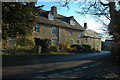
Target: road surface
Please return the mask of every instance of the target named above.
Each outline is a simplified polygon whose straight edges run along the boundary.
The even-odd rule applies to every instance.
[[[109,66],[109,65],[102,64],[104,63],[100,61],[97,59],[104,58],[110,55],[110,51],[104,51],[102,52],[82,54],[78,54],[64,55],[51,55],[41,56],[31,59],[31,60],[26,58],[26,60],[25,61],[17,62],[17,60],[13,62],[11,62],[12,65],[8,65],[3,67],[3,79],[6,78],[71,78],[92,78],[97,77],[109,71],[105,68]],[[23,64],[27,62],[31,62],[31,64]],[[20,57],[19,59],[21,59]],[[10,62],[10,58],[9,61]],[[23,57],[22,58],[23,60]],[[4,60],[5,62],[5,59]],[[4,64],[5,66],[5,63]],[[19,65],[20,64],[22,65]]]

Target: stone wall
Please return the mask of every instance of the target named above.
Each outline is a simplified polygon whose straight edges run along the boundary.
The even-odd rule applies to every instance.
[[[73,34],[71,35],[69,35],[69,30],[71,29],[69,29],[58,27],[58,31],[56,32],[59,32],[55,35],[56,34],[52,34],[52,30],[51,27],[53,26],[46,25],[42,25],[44,24],[40,25],[40,32],[39,33],[35,33],[33,34],[34,38],[47,39],[57,39],[59,44],[61,42],[65,42],[65,41],[70,43],[71,40],[73,40],[73,43],[76,43],[76,40],[80,40],[81,43],[81,39],[78,34],[80,32],[76,30],[73,30]]]

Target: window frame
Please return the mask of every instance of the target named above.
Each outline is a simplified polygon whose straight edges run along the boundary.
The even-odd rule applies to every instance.
[[[80,32],[82,31],[78,32],[78,36],[81,37],[82,37],[82,32]]]
[[[69,35],[73,35],[73,30],[69,30]]]
[[[35,33],[39,33],[40,31],[40,24],[35,24]]]
[[[53,39],[51,40],[54,45],[57,45],[57,39]]]
[[[11,45],[16,46],[16,39],[14,38],[9,38],[8,40],[8,44]]]
[[[52,29],[51,33],[57,35],[57,27],[53,26],[50,28]]]

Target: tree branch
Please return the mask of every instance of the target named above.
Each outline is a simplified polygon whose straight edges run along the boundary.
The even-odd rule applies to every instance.
[[[105,6],[109,6],[109,2],[108,4],[104,4],[101,0],[97,0],[99,1],[101,5]]]

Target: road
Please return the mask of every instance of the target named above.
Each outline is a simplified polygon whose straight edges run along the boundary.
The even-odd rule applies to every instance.
[[[17,62],[17,60],[11,63],[12,64],[14,63],[14,65],[8,65],[3,67],[3,78],[71,78],[69,77],[74,78],[90,78],[97,77],[103,74],[104,73],[108,72],[107,68],[109,65],[102,64],[104,63],[100,61],[97,59],[104,58],[110,55],[110,51],[103,51],[103,52],[80,54],[61,55],[53,55],[39,56],[39,60],[38,57],[30,60],[28,59],[30,58],[26,58],[26,61]],[[33,64],[24,64],[22,63],[27,63],[25,62],[30,62]],[[23,60],[23,57],[22,58]]]

